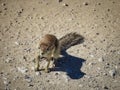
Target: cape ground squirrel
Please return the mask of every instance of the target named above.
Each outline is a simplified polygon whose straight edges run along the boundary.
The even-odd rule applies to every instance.
[[[46,34],[40,41],[38,49],[39,49],[39,53],[37,54],[35,62],[36,62],[35,67],[35,71],[38,71],[39,69],[39,65],[40,67],[39,63],[40,59],[44,58],[42,57],[46,58],[47,62],[48,60],[48,63],[45,69],[45,73],[46,72],[50,71],[48,70],[50,63],[51,60],[57,60],[59,58],[60,52],[65,50],[72,46],[80,43],[83,39],[84,38],[80,35],[76,33],[70,33],[68,34],[67,34],[58,40],[56,37],[56,36],[50,34]]]

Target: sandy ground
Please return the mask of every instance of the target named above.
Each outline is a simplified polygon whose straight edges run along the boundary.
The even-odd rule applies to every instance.
[[[0,0],[0,90],[120,90],[120,1],[118,0]],[[78,45],[72,47],[67,50],[66,57],[58,61],[59,65],[62,69],[49,72],[51,73],[46,73],[42,71],[38,72],[33,71],[34,65],[33,61],[35,52],[38,51],[36,47],[38,43],[40,38],[44,35],[48,33],[56,35],[59,38],[66,34],[72,32],[76,32],[81,35],[85,37],[84,42]]]

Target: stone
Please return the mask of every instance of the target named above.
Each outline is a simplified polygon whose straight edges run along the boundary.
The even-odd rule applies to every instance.
[[[5,6],[6,6],[6,3],[3,3],[0,5]]]
[[[55,72],[54,75],[59,75],[61,73],[59,72]]]
[[[18,76],[14,76],[13,81],[14,81],[20,77]]]
[[[35,85],[31,84],[28,84],[28,87],[33,87]]]
[[[31,70],[33,70],[34,72],[35,68],[34,65],[33,67],[32,65]]]
[[[10,83],[11,85],[11,82],[7,80],[4,80],[3,82],[7,87]]]
[[[20,9],[18,12],[19,17],[22,13],[24,9]]]
[[[110,76],[114,77],[116,74],[116,70],[114,69],[109,71]]]
[[[79,87],[83,87],[83,85],[81,84],[79,84]]]
[[[88,4],[88,2],[84,2],[83,5],[87,6]]]
[[[7,8],[4,8],[4,10],[7,10]]]
[[[26,62],[27,60],[26,56],[23,56],[23,58]]]
[[[46,82],[50,82],[50,80],[46,80]]]
[[[1,14],[3,12],[1,11],[0,11]],[[1,39],[0,41],[2,41]]]
[[[98,59],[99,62],[103,62],[104,61],[103,57],[101,57]]]
[[[32,78],[30,76],[26,75],[24,76],[26,77],[24,77],[27,82],[30,83],[32,82]]]
[[[107,73],[103,73],[104,76],[107,76]]]
[[[24,67],[17,67],[18,71],[19,71],[24,74],[25,73],[29,70],[28,69]]]
[[[5,61],[6,63],[10,63],[11,62],[11,58],[7,58]]]
[[[96,33],[96,35],[99,35],[99,33]]]
[[[64,0],[58,0],[58,2],[62,2]]]
[[[16,41],[15,44],[18,45],[20,44]]]
[[[62,5],[67,6],[69,5],[65,3]]]
[[[39,72],[35,72],[37,76],[38,76],[42,74]]]
[[[102,87],[105,89],[110,89],[106,86]]]
[[[93,58],[95,56],[91,54],[90,56]]]
[[[87,65],[92,66],[96,63],[91,62]]]

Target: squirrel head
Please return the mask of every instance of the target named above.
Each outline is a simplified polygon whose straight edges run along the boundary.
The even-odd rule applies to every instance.
[[[58,47],[58,42],[57,38],[53,35],[49,34],[46,34],[40,41],[39,45],[39,49],[41,57],[47,57],[52,54],[53,50],[57,49],[55,48]]]
[[[45,57],[52,53],[52,52],[54,48],[54,46],[48,43],[40,43],[39,47],[38,48],[40,52],[40,56]]]

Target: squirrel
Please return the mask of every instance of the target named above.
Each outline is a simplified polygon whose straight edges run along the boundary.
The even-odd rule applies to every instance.
[[[35,71],[39,71],[39,67],[40,67],[39,61],[43,58],[45,58],[48,62],[46,67],[45,70],[46,73],[49,72],[48,68],[49,70],[50,61],[54,60],[52,61],[54,61],[58,59],[61,53],[61,52],[66,50],[72,46],[76,45],[77,44],[81,43],[82,40],[83,42],[84,37],[74,32],[73,32],[66,34],[66,35],[59,39],[57,39],[57,37],[51,34],[47,34],[40,40],[39,45],[38,47],[39,51],[37,54],[36,58],[35,59],[36,64],[35,65]]]

